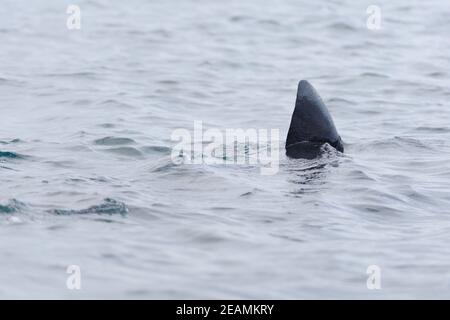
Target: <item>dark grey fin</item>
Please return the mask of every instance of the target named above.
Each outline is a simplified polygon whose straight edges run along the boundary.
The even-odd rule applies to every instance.
[[[288,157],[293,150],[288,150],[293,148],[297,149],[302,148],[310,149],[316,146],[322,146],[325,142],[329,144],[340,152],[344,151],[342,140],[338,134],[333,121],[329,113],[327,108],[316,91],[308,81],[304,80],[299,82],[296,101],[295,109],[293,113],[289,130],[286,142],[286,149]]]

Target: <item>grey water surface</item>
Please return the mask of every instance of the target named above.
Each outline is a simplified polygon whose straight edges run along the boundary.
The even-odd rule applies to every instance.
[[[198,1],[2,0],[0,14],[0,298],[168,298],[268,298],[291,299],[314,298],[450,298],[450,1],[300,1],[294,0]],[[294,106],[297,84],[300,79],[308,79],[321,94],[345,143],[345,155],[329,150],[315,160],[288,160],[281,148],[279,170],[275,175],[261,175],[259,164],[223,165],[193,164],[171,161],[172,131],[181,128],[192,130],[195,119],[203,121],[204,128],[272,128],[280,130],[279,145],[283,145]],[[81,8],[81,30],[68,30],[66,7],[73,3]],[[368,30],[366,9],[374,3],[381,8],[381,30]],[[381,290],[368,290],[366,269],[373,264],[381,269]],[[81,290],[69,290],[66,284],[70,264],[81,267]]]

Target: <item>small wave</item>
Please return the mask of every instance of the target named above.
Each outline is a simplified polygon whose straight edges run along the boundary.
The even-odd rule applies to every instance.
[[[17,87],[22,86],[26,83],[23,81],[10,79],[4,78],[0,78],[0,84],[7,86],[13,86]]]
[[[116,107],[122,109],[133,109],[136,107],[134,106],[129,104],[113,99],[110,99],[100,102],[100,105],[105,106],[112,107]]]
[[[415,129],[418,131],[428,132],[439,133],[446,133],[450,132],[450,128],[446,127],[432,127],[422,126]]]
[[[384,150],[384,152],[388,150],[397,151],[405,151],[403,150],[409,151],[413,148],[416,148],[428,150],[433,150],[433,146],[422,141],[417,139],[406,137],[395,137],[381,140],[375,140],[367,143],[358,147],[359,151],[368,150]]]
[[[184,163],[184,157],[180,156],[178,157],[173,159],[169,158],[163,158],[150,168],[151,172],[159,173],[163,173],[168,172],[172,169]]]
[[[360,74],[360,77],[369,78],[373,78],[388,79],[389,77],[388,75],[380,74],[382,73],[372,72],[364,72]]]
[[[334,29],[340,31],[355,31],[356,29],[357,28],[345,22],[335,22],[330,24],[326,27],[329,29]]]
[[[76,106],[85,106],[90,105],[92,104],[92,100],[88,99],[77,99],[69,101],[69,104]]]
[[[342,98],[333,98],[326,100],[326,102],[331,105],[331,104],[335,104],[352,105],[356,105],[356,102]]]
[[[358,169],[354,169],[349,171],[348,176],[350,178],[353,180],[370,181],[375,181],[377,180],[369,176],[369,174],[362,170]]]
[[[245,21],[249,21],[253,19],[251,18],[253,17],[241,15],[235,15],[237,16],[233,16],[229,18],[229,21],[232,22],[237,23]]]
[[[429,73],[428,76],[434,78],[446,78],[447,76],[447,74],[443,72],[431,72],[433,73]]]
[[[168,80],[163,80],[157,81],[158,84],[165,85],[172,85],[174,86],[179,84],[179,82],[175,80],[166,79]]]
[[[172,149],[168,147],[162,146],[146,146],[142,148],[143,152],[151,154],[156,153],[158,153],[168,155],[171,153]]]
[[[0,204],[0,215],[1,213],[5,213],[9,214],[18,212],[22,210],[26,205],[22,202],[19,201],[15,199],[11,199],[5,204]]]
[[[105,138],[98,139],[94,141],[95,144],[100,145],[108,146],[123,145],[134,144],[135,142],[134,140],[129,138],[115,137],[103,137]]]
[[[382,216],[384,217],[391,216],[400,216],[403,211],[392,206],[381,204],[356,203],[351,206],[359,212],[365,212],[373,214],[377,214]]]
[[[128,214],[129,210],[125,203],[117,201],[115,199],[107,198],[99,205],[95,205],[85,209],[77,210],[55,209],[50,212],[57,215],[80,215],[91,214],[110,215],[119,214],[124,216],[124,215]]]
[[[0,166],[1,170],[2,169],[14,171],[18,171],[12,168],[1,165]]]
[[[103,124],[99,124],[98,126],[104,128],[112,128],[116,127],[116,125],[112,123],[101,123]]]
[[[88,71],[84,72],[60,73],[52,73],[44,74],[44,76],[49,77],[53,77],[72,78],[93,78],[97,76],[97,73],[93,72],[86,72]]]
[[[0,151],[0,158],[18,159],[23,159],[24,157],[24,156],[17,153],[5,151]]]
[[[6,145],[9,144],[13,144],[22,142],[23,141],[17,138],[15,139],[13,139],[9,141],[4,141],[0,140],[0,144]]]
[[[267,26],[281,26],[281,23],[279,21],[272,19],[261,19],[263,20],[258,20],[258,24],[259,24]]]
[[[159,38],[171,38],[172,36],[172,32],[169,30],[161,28],[157,28],[157,29],[151,31],[151,34],[154,35]]]
[[[104,151],[108,152],[123,156],[132,157],[141,157],[142,155],[142,154],[138,149],[131,147],[120,147],[116,148],[107,149]]]

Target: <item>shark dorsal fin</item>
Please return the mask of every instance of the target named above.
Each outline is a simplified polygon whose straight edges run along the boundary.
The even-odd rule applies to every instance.
[[[306,79],[299,82],[295,107],[292,117],[286,143],[286,149],[296,144],[306,142],[321,144],[328,143],[339,151],[343,152],[343,147],[342,142],[338,134],[333,121],[324,103],[312,85]]]

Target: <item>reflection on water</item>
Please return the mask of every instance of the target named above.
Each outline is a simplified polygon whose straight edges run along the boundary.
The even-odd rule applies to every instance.
[[[333,167],[339,167],[339,154],[333,147],[326,145],[322,146],[314,149],[317,155],[314,159],[309,159],[302,158],[296,159],[290,159],[286,168],[289,175],[288,181],[296,185],[301,185],[296,187],[295,190],[290,193],[295,196],[300,197],[305,194],[320,192],[326,185],[328,176]]]

